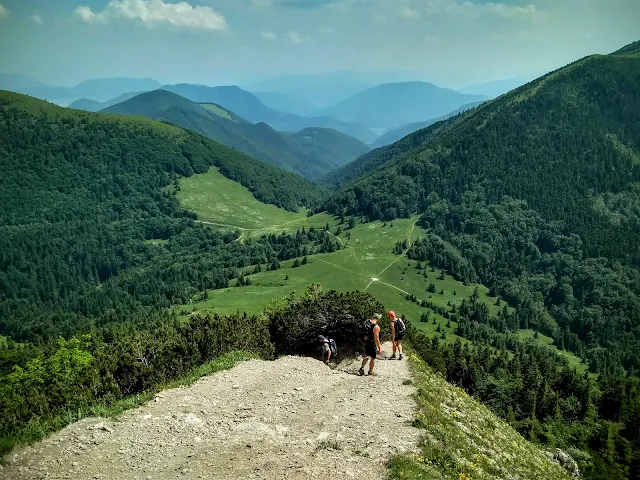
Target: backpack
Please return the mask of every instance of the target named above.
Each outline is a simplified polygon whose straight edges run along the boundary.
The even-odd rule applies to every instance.
[[[331,357],[334,358],[337,356],[337,346],[335,340],[331,339],[329,341],[329,346],[331,353]]]
[[[329,339],[323,335],[319,335],[318,338],[319,342],[327,345],[331,353],[332,358],[337,356],[337,346],[335,340],[331,339]]]
[[[396,335],[401,335],[405,333],[406,329],[405,325],[402,319],[398,317],[394,324],[394,330]]]
[[[374,342],[374,329],[376,325],[368,319],[362,323],[361,328],[361,338],[362,342],[366,344]]]

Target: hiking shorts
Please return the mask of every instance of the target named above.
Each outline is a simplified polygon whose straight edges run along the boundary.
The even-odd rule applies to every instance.
[[[396,334],[394,337],[394,342],[401,341],[402,341],[405,335],[405,333],[400,333],[402,334]]]
[[[375,345],[376,344],[368,344],[370,345],[365,345],[364,350],[365,357],[366,356],[370,357],[374,359],[375,359],[377,355],[377,349]]]

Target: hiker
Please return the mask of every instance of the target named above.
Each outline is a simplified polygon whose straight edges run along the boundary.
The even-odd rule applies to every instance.
[[[337,346],[335,340],[326,337],[322,335],[318,335],[318,340],[321,346],[321,358],[324,363],[328,364],[330,359],[337,356]]]
[[[363,335],[364,351],[362,364],[358,372],[360,376],[364,375],[364,368],[368,360],[370,360],[369,371],[369,375],[373,374],[374,367],[377,354],[382,352],[380,340],[380,327],[377,323],[382,317],[382,315],[376,312],[373,319],[367,320],[363,326]]]
[[[406,332],[406,328],[404,320],[396,315],[394,311],[389,311],[388,314],[391,320],[391,327],[392,341],[393,351],[392,355],[389,359],[396,359],[396,349],[399,354],[399,360],[403,359],[402,347],[401,342]]]

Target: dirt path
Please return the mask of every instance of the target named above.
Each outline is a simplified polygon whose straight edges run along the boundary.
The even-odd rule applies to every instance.
[[[377,360],[375,377],[357,376],[359,361],[345,362],[334,371],[313,358],[284,357],[274,362],[256,361],[245,362],[232,369],[202,379],[190,387],[164,391],[148,404],[122,414],[119,420],[90,418],[74,424],[31,447],[23,448],[7,457],[12,462],[0,471],[1,479],[199,479],[309,479],[360,478],[369,480],[384,479],[386,475],[385,463],[394,453],[412,450],[418,441],[419,431],[410,426],[414,404],[412,397],[413,387],[402,383],[410,378],[406,360]],[[384,352],[390,354],[390,344],[384,344]]]

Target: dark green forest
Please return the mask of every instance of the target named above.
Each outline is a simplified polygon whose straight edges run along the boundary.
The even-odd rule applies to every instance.
[[[557,343],[587,359],[594,373],[637,373],[640,369],[640,283],[639,279],[640,259],[640,98],[637,87],[640,82],[640,57],[612,56],[589,57],[452,120],[427,134],[425,145],[400,156],[334,195],[324,206],[333,213],[388,220],[421,211],[421,224],[430,235],[408,253],[413,258],[432,261],[463,281],[481,281],[523,312],[522,323],[553,337]]]
[[[339,248],[326,232],[313,230],[295,235],[272,236],[245,242],[236,242],[237,234],[217,233],[194,222],[194,214],[180,209],[174,195],[166,189],[180,177],[204,171],[214,164],[224,174],[248,187],[257,198],[293,210],[317,200],[319,190],[302,178],[274,168],[193,134],[155,122],[69,111],[12,93],[0,96],[0,148],[3,161],[0,167],[1,230],[0,243],[0,333],[19,341],[44,342],[61,334],[66,338],[96,326],[121,322],[144,322],[166,315],[167,306],[188,302],[195,293],[205,289],[226,287],[247,265],[272,264],[310,252]]]
[[[441,311],[460,323],[456,333],[479,344],[516,351],[515,332],[528,327],[553,338],[555,345],[579,355],[597,376],[590,398],[576,390],[575,399],[591,398],[595,409],[592,417],[564,418],[560,433],[568,444],[598,452],[589,474],[590,478],[638,478],[638,378],[640,374],[640,89],[640,56],[633,44],[618,54],[588,57],[456,117],[412,134],[392,146],[374,151],[325,179],[334,186],[348,183],[320,207],[340,216],[357,215],[369,220],[408,217],[416,212],[422,214],[418,223],[427,231],[426,237],[413,244],[406,254],[412,259],[431,262],[464,283],[481,282],[515,308],[514,316],[494,319],[471,312]],[[530,406],[514,412],[519,426],[527,434],[526,421]],[[532,438],[553,443],[552,437],[534,432]],[[555,377],[542,373],[551,389]],[[486,392],[478,396],[488,403],[492,394]],[[497,411],[506,418],[505,404]],[[536,419],[544,424],[547,411]],[[396,251],[403,252],[408,245],[398,245]],[[538,401],[542,401],[543,390],[537,390]],[[450,380],[463,381],[448,373]],[[465,388],[477,388],[467,381]]]

